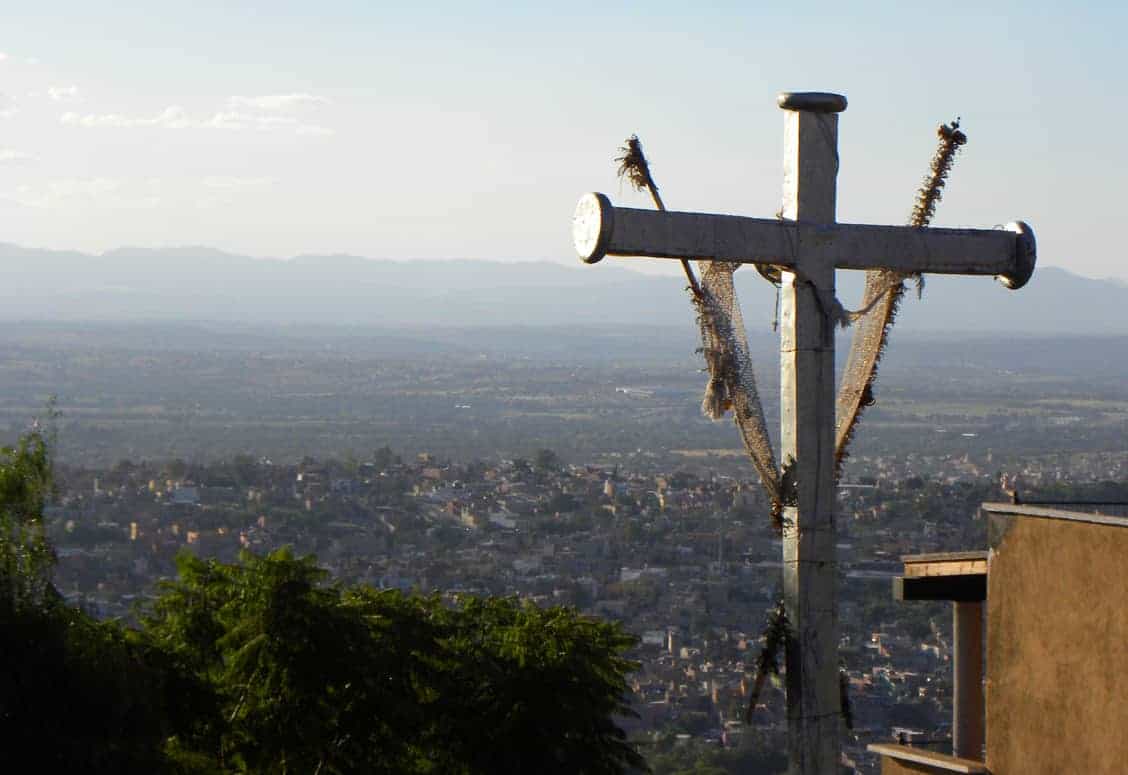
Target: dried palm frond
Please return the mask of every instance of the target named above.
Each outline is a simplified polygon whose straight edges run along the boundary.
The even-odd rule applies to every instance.
[[[923,289],[923,276],[905,274],[883,269],[867,271],[861,311],[851,316],[856,325],[836,403],[836,474],[840,475],[856,427],[864,408],[874,403],[874,386],[878,366],[888,342],[888,338],[904,293],[904,280],[915,276],[918,296]],[[909,225],[915,227],[925,227],[931,222],[959,150],[968,140],[960,128],[959,118],[949,124],[941,124],[937,130],[939,143],[930,163],[930,170],[915,198]]]
[[[619,149],[620,155],[613,160],[619,163],[618,176],[627,179],[636,190],[648,190],[658,210],[665,211],[666,207],[658,191],[658,187],[651,174],[649,164],[642,149],[641,143],[637,135],[631,135]],[[701,288],[687,259],[681,259],[681,264],[688,283],[688,287],[695,300],[701,296]]]
[[[640,141],[637,135],[632,135],[619,150],[621,155],[613,160],[619,163],[618,176],[626,179],[638,190],[649,189],[653,195],[657,196],[657,187],[651,176],[648,163],[642,149]],[[658,209],[665,209],[662,205]]]
[[[942,198],[942,191],[946,183],[958,151],[967,141],[966,135],[959,129],[960,119],[958,118],[949,124],[941,124],[936,131],[939,141],[938,147],[931,161],[930,170],[916,196],[909,224],[918,227],[926,226],[932,219],[937,205]]]
[[[764,684],[769,675],[779,675],[781,668],[781,656],[785,651],[791,636],[790,625],[786,612],[784,601],[780,599],[769,615],[767,626],[763,635],[763,645],[757,660],[756,673],[745,714],[744,720],[746,724],[750,724]]]

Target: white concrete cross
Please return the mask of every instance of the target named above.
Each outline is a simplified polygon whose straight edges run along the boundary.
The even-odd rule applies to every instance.
[[[1034,270],[1036,250],[1033,232],[1024,222],[1010,223],[1005,230],[952,229],[836,224],[837,114],[846,108],[846,98],[832,93],[780,93],[777,104],[785,111],[785,159],[782,219],[617,208],[601,193],[588,194],[579,201],[573,221],[574,244],[584,262],[594,263],[609,255],[771,264],[782,268],[781,311],[781,460],[793,459],[798,505],[786,507],[783,549],[784,598],[792,636],[786,655],[787,712],[792,774],[823,775],[837,772],[839,753],[838,627],[836,593],[835,456],[835,377],[835,269],[865,270],[883,268],[905,273],[994,275],[1011,290],[1024,286]]]

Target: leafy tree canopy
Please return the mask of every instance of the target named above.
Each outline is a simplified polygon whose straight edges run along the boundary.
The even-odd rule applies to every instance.
[[[394,772],[493,773],[502,772],[619,773],[644,764],[613,720],[616,714],[627,714],[625,674],[634,666],[621,655],[634,643],[617,625],[590,620],[564,608],[543,609],[511,599],[464,598],[449,606],[438,596],[421,597],[357,586],[330,585],[312,558],[297,558],[284,549],[262,558],[245,553],[236,565],[181,556],[179,581],[168,583],[146,622],[146,632],[161,646],[206,677],[218,699],[223,726],[216,740],[215,760],[240,770],[263,772]]]
[[[0,765],[26,764],[36,771],[226,773],[449,773],[456,775],[530,772],[612,774],[647,768],[614,719],[630,714],[626,676],[635,666],[623,655],[636,642],[617,625],[586,618],[570,608],[542,608],[510,598],[461,598],[453,601],[333,583],[312,557],[296,557],[285,548],[264,557],[245,553],[232,565],[181,554],[177,580],[165,582],[135,631],[114,622],[98,622],[64,603],[49,582],[53,554],[42,533],[42,510],[51,486],[47,443],[34,432],[0,454],[0,719]]]

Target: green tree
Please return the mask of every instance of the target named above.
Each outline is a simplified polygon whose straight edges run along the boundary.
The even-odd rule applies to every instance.
[[[762,773],[766,775],[786,772],[787,765],[785,740],[777,733],[762,733],[746,729],[739,736],[735,746],[722,748],[717,744],[694,739],[687,741],[677,741],[671,736],[659,740],[650,760],[655,775],[734,775],[745,773]]]
[[[637,642],[618,625],[582,617],[573,610],[559,607],[546,609],[511,599],[467,599],[446,612],[445,660],[438,684],[445,698],[438,728],[453,732],[451,753],[464,764],[459,771],[472,773],[527,772],[560,773],[622,773],[633,767],[645,770],[645,763],[613,719],[631,714],[625,675],[636,666],[622,655]]]
[[[231,461],[230,467],[233,477],[239,485],[244,487],[257,485],[261,483],[260,469],[258,463],[252,456],[245,454],[237,454]]]
[[[539,472],[546,473],[558,471],[561,466],[561,462],[557,454],[551,449],[541,448],[535,453],[533,461],[533,468]]]
[[[396,738],[380,735],[382,718],[400,718],[378,706],[389,698],[408,693],[401,685],[398,692],[381,679],[389,675],[373,651],[370,625],[361,609],[344,602],[340,588],[324,586],[325,574],[310,558],[295,559],[286,549],[262,558],[246,553],[238,564],[228,565],[184,555],[178,558],[179,580],[167,585],[145,625],[156,642],[194,667],[209,683],[218,702],[217,715],[223,722],[218,734],[195,742],[215,745],[210,751],[217,762],[237,772],[394,772],[404,763],[393,749]]]
[[[138,635],[113,623],[98,623],[79,610],[65,605],[49,580],[55,559],[43,529],[43,508],[52,488],[52,469],[45,435],[35,430],[21,437],[16,446],[0,449],[0,764],[12,766],[30,760],[33,764],[18,771],[110,773],[157,772],[173,766],[163,751],[164,741],[196,725],[200,688],[191,676]]]
[[[547,511],[555,513],[571,513],[575,511],[580,507],[580,503],[572,494],[561,492],[555,494],[549,501],[547,505]]]
[[[376,450],[373,456],[373,464],[378,471],[386,470],[392,466],[401,462],[400,458],[393,452],[389,446],[385,446]]]
[[[51,574],[54,564],[54,555],[47,541],[42,518],[43,508],[52,487],[52,469],[46,439],[40,431],[32,431],[22,436],[14,447],[0,447],[0,596],[4,604],[18,610],[41,607],[49,599]]]
[[[614,719],[630,714],[626,676],[635,665],[623,656],[636,642],[617,625],[585,618],[572,609],[539,607],[513,599],[424,597],[331,583],[312,557],[298,558],[285,549],[263,557],[245,553],[232,565],[185,555],[178,558],[178,579],[165,584],[136,631],[114,622],[98,622],[64,603],[49,582],[53,556],[42,529],[42,511],[51,488],[50,458],[44,437],[34,432],[0,453],[0,734],[0,763],[5,771],[31,757],[33,771],[101,773],[447,773],[469,775],[515,772],[618,774],[646,766]]]
[[[330,584],[311,558],[297,558],[284,549],[262,558],[246,553],[232,566],[182,555],[178,580],[167,584],[145,625],[156,643],[206,676],[218,701],[222,727],[209,752],[223,767],[252,772],[494,773],[499,772],[621,773],[644,763],[615,723],[615,716],[629,713],[625,675],[634,665],[622,656],[635,642],[617,626],[588,619],[567,608],[541,609],[515,600],[466,598],[447,605],[441,599]]]

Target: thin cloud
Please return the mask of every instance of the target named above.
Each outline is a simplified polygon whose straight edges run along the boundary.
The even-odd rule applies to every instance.
[[[92,178],[66,178],[33,185],[21,185],[10,194],[0,194],[0,197],[29,208],[46,209],[76,204],[86,207],[138,210],[152,209],[160,205],[161,199],[152,185],[138,186],[117,178],[96,177]]]
[[[154,116],[133,116],[115,113],[99,114],[82,114],[71,111],[60,115],[60,122],[65,125],[89,128],[120,128],[209,129],[235,131],[249,130],[266,131],[291,131],[299,135],[322,136],[333,134],[333,130],[321,126],[302,124],[297,118],[290,116],[229,110],[218,112],[203,120],[190,117],[181,106],[173,105]]]
[[[267,187],[275,184],[275,179],[270,177],[246,177],[224,176],[213,176],[205,178],[202,182],[205,187],[215,189],[227,191],[234,191],[257,188]]]
[[[5,163],[31,161],[34,157],[24,152],[9,148],[0,148],[0,163]]]
[[[70,86],[54,87],[48,88],[47,95],[52,101],[59,102],[69,101],[77,99],[79,91],[77,86],[71,85]]]
[[[187,117],[183,107],[172,105],[153,117],[138,117],[112,113],[108,114],[89,114],[83,115],[73,112],[64,113],[60,118],[60,122],[65,125],[78,126],[93,128],[105,127],[118,128],[157,127],[163,128],[178,129],[189,128],[195,124]]]
[[[256,96],[233,96],[228,99],[229,105],[235,108],[247,108],[266,111],[286,111],[304,107],[309,107],[327,104],[329,100],[325,98],[304,93],[293,93],[289,94],[264,95]]]
[[[8,59],[10,57],[7,53],[0,51],[0,62],[2,62]]]
[[[335,130],[327,127],[316,125],[301,125],[296,130],[297,134],[307,136],[331,136],[336,134]]]
[[[297,127],[298,123],[297,119],[288,116],[260,115],[235,111],[223,111],[216,114],[203,125],[213,128],[238,130],[251,129],[269,129]]]
[[[27,207],[39,209],[51,208],[68,201],[79,199],[105,202],[108,197],[117,193],[122,188],[122,180],[110,178],[68,178],[52,181],[39,186],[21,185],[7,198]]]
[[[17,111],[15,100],[10,96],[0,92],[0,119],[8,118],[14,115]]]

